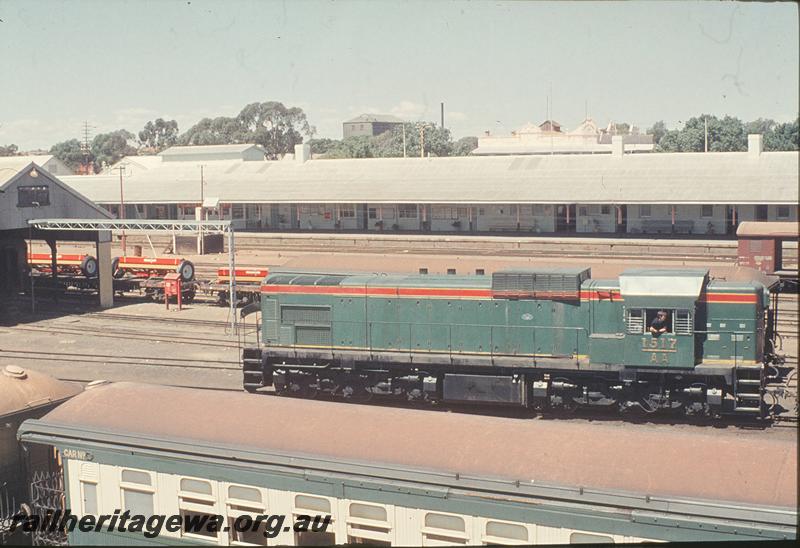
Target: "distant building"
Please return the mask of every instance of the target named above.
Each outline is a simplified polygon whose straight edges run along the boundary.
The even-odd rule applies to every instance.
[[[537,126],[530,123],[515,131],[509,136],[494,136],[487,133],[478,139],[478,147],[471,155],[567,154],[612,154],[612,135],[621,135],[625,152],[651,152],[654,148],[652,135],[641,135],[635,127],[626,132],[618,132],[616,126],[611,122],[606,129],[600,129],[591,118],[587,118],[573,131],[562,131],[562,127],[557,121],[547,120]]]
[[[6,164],[2,163],[21,164],[34,163],[38,166],[44,169],[49,173],[53,175],[72,175],[76,172],[68,166],[62,161],[53,155],[48,153],[42,154],[27,154],[16,156],[3,157],[0,161],[0,166]],[[33,151],[37,153],[42,151]]]
[[[363,114],[359,116],[343,123],[343,138],[358,136],[375,136],[388,131],[403,124],[403,120],[391,115],[367,114]]]

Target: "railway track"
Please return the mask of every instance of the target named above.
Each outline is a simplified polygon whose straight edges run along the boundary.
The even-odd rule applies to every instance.
[[[0,358],[20,360],[50,361],[59,363],[106,364],[113,361],[117,365],[156,367],[176,367],[188,369],[241,371],[241,368],[238,361],[205,360],[182,358],[148,357],[129,357],[117,355],[106,355],[78,353],[49,352],[9,349],[0,349]],[[220,365],[207,365],[209,364],[222,364]]]

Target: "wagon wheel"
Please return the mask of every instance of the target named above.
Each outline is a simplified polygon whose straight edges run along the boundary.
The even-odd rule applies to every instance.
[[[83,275],[88,278],[93,278],[97,276],[98,272],[98,264],[97,259],[88,255],[83,258],[80,266],[80,270]]]
[[[194,279],[195,272],[195,268],[192,262],[187,260],[182,260],[178,266],[177,265],[176,272],[180,275],[182,282],[186,283]]]

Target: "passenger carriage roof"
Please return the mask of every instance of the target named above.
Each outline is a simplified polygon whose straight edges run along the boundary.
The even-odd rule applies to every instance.
[[[193,458],[215,452],[216,457],[238,462],[274,463],[278,459],[312,457],[320,470],[335,470],[334,465],[353,464],[362,469],[397,475],[407,471],[453,474],[474,477],[625,492],[796,508],[797,458],[795,441],[700,428],[665,429],[648,426],[519,419],[356,405],[130,383],[103,385],[80,394],[37,421],[25,421],[18,434],[22,440],[67,445],[98,441],[105,446],[127,446],[125,450],[149,449],[187,453]]]

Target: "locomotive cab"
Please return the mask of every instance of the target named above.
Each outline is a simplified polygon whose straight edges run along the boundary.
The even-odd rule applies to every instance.
[[[624,338],[624,364],[630,366],[672,368],[691,368],[700,362],[702,347],[695,342],[695,324],[703,293],[708,283],[708,270],[649,270],[638,269],[624,272],[619,278],[620,292],[623,300]]]

